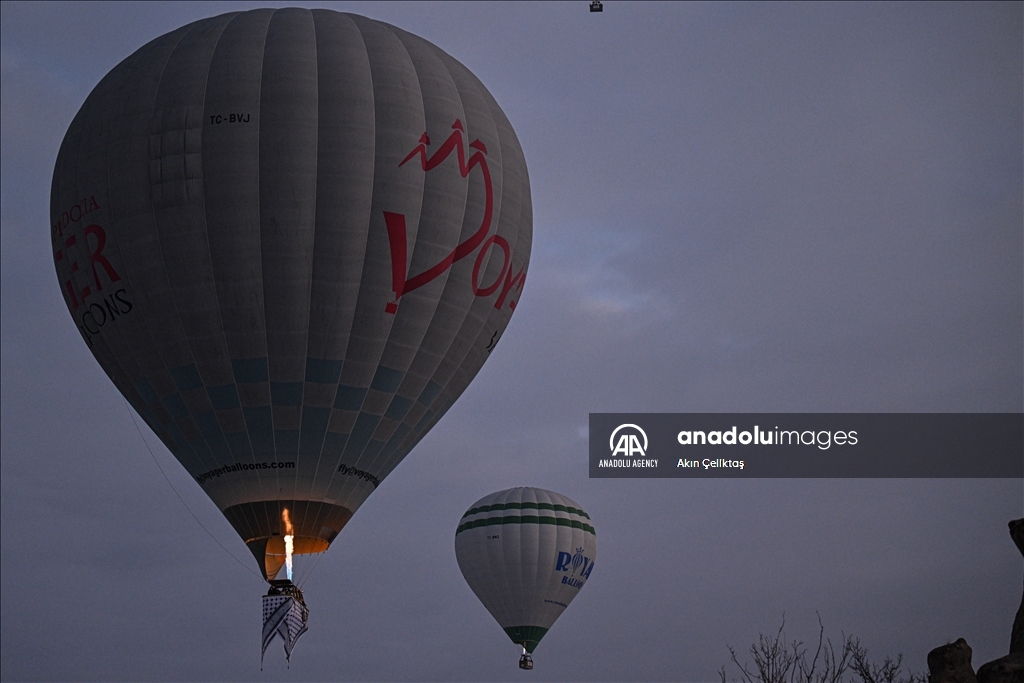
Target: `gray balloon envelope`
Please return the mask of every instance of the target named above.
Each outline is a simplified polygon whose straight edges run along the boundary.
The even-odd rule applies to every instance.
[[[296,554],[325,551],[358,507],[459,397],[501,337],[523,289],[532,241],[532,210],[525,158],[511,125],[489,92],[464,66],[425,40],[382,22],[326,10],[262,9],[199,20],[154,40],[116,66],[94,89],[69,127],[56,161],[51,196],[52,245],[59,284],[76,326],[110,379],[227,517],[254,554],[266,578],[273,579],[284,561],[283,535],[292,532]]]

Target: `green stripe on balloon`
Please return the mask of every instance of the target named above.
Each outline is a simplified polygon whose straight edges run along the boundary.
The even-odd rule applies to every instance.
[[[463,518],[475,514],[483,512],[518,509],[528,509],[549,510],[566,512],[584,517],[590,519],[588,514],[581,509],[556,504],[527,502],[512,502],[504,504],[497,504],[480,506],[469,510],[463,515]]]
[[[461,524],[457,527],[456,535],[464,531],[478,527],[511,524],[534,524],[563,526],[580,529],[596,536],[596,533],[593,526],[571,519],[546,516],[510,516],[482,518]]]

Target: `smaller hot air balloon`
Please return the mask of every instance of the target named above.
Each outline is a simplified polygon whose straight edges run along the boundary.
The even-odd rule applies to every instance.
[[[593,569],[596,552],[596,535],[589,516],[576,502],[558,493],[537,488],[519,487],[490,494],[474,503],[461,519],[455,535],[455,552],[460,569],[470,587],[513,642],[523,647],[519,665],[521,669],[533,669],[532,653],[540,641],[587,581]]]

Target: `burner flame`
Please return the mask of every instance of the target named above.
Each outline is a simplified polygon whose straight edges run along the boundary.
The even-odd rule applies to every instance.
[[[293,564],[292,560],[293,550],[294,528],[291,522],[288,508],[282,509],[282,519],[284,523],[286,532],[284,537],[285,551],[285,562],[287,579],[291,582],[293,571]]]

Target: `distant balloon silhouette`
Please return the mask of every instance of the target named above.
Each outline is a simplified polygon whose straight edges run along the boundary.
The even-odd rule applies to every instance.
[[[383,23],[327,10],[260,9],[203,19],[151,41],[114,68],[92,92],[70,126],[57,157],[51,196],[52,248],[61,291],[81,336],[119,390],[221,510],[255,556],[265,579],[274,580],[285,560],[285,536],[291,536],[294,554],[324,552],[356,510],[463,392],[502,335],[524,286],[532,238],[532,211],[525,158],[512,127],[488,91],[464,66],[425,40]]]
[[[512,641],[523,646],[520,668],[533,669],[532,653],[540,641],[590,577],[596,556],[596,535],[590,518],[577,503],[560,494],[536,488],[515,488],[491,494],[474,503],[461,519],[455,534],[456,559],[467,583]]]

